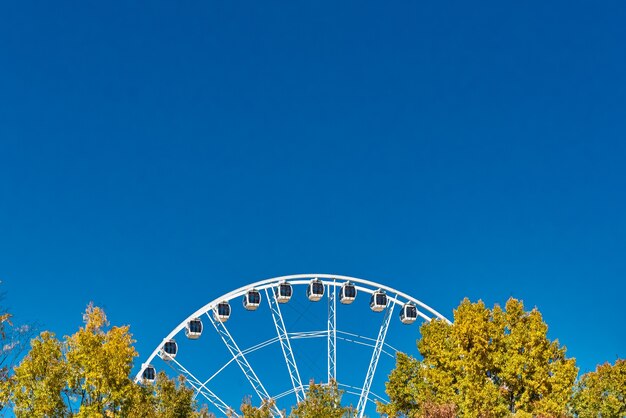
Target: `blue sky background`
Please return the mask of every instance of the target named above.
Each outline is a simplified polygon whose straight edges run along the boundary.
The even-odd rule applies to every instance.
[[[408,292],[448,315],[464,296],[490,304],[515,296],[540,309],[550,327],[550,336],[563,342],[584,372],[626,354],[625,308],[626,238],[626,5],[623,1],[589,2],[364,2],[109,2],[81,1],[56,3],[20,1],[0,3],[0,274],[8,305],[22,322],[36,322],[62,336],[80,326],[81,313],[90,300],[105,308],[113,324],[130,324],[143,358],[184,317],[216,296],[252,281],[289,273],[320,272],[344,274],[379,281]]]

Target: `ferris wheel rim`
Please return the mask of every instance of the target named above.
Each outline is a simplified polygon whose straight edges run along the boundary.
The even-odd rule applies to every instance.
[[[234,410],[226,404],[206,386],[208,381],[203,383],[173,357],[177,354],[168,352],[167,344],[173,343],[173,338],[194,321],[198,321],[203,315],[207,315],[255,391],[261,399],[272,399],[268,393],[223,323],[230,315],[230,302],[239,297],[244,297],[244,303],[255,304],[254,311],[260,302],[259,291],[265,291],[279,337],[297,401],[305,399],[304,387],[297,368],[290,343],[292,339],[284,327],[282,316],[280,312],[278,296],[272,290],[285,283],[291,286],[307,285],[307,295],[311,301],[318,301],[325,293],[323,289],[327,288],[329,301],[328,335],[328,380],[336,379],[336,351],[337,329],[335,324],[336,294],[340,288],[343,302],[343,286],[349,284],[352,289],[372,295],[370,307],[375,312],[385,311],[384,317],[361,392],[357,409],[360,410],[359,417],[363,417],[365,405],[373,400],[369,396],[371,392],[371,386],[378,361],[383,348],[391,316],[396,305],[400,306],[402,310],[401,318],[403,323],[410,324],[419,316],[428,322],[437,319],[452,324],[446,317],[421,301],[405,293],[386,285],[372,281],[343,275],[319,273],[280,276],[253,282],[224,294],[201,307],[186,318],[167,335],[141,366],[135,378],[136,383],[142,382],[144,370],[155,368],[150,364],[156,357],[164,355],[177,364],[182,372],[194,381],[189,383],[196,390],[196,395],[201,394],[226,415]],[[252,292],[256,293],[256,302],[247,302]],[[314,290],[311,283],[324,285],[320,290]],[[281,412],[274,406],[276,416],[282,416]],[[405,322],[405,313],[414,319]],[[345,296],[350,303],[354,296]],[[382,293],[384,296],[381,302],[378,296]],[[222,313],[225,308],[227,313]]]
[[[356,286],[357,290],[370,294],[378,290],[383,290],[388,293],[396,296],[388,296],[389,299],[396,304],[402,304],[398,297],[408,302],[411,302],[433,314],[433,316],[450,324],[451,322],[446,317],[423,302],[405,293],[386,285],[376,282],[355,277],[342,275],[337,275],[325,273],[315,273],[311,274],[298,274],[275,277],[254,282],[238,288],[219,297],[206,304],[187,317],[168,334],[162,341],[163,342],[173,339],[179,333],[183,330],[188,322],[212,311],[219,302],[229,302],[244,295],[251,289],[262,290],[270,288],[280,283],[285,282],[294,285],[306,285],[312,279],[320,279],[324,284],[339,287],[346,282],[358,283],[370,287]],[[144,370],[160,352],[163,343],[160,343],[141,366],[135,378],[135,382],[139,382]],[[418,313],[422,318],[429,321],[435,318],[428,317],[420,309]]]
[[[374,292],[371,288],[380,289],[392,294],[396,294],[396,297],[390,297],[394,303],[399,303],[397,299],[398,296],[404,299],[408,302],[412,302],[421,308],[425,309],[436,317],[450,324],[450,320],[443,315],[421,301],[407,294],[386,285],[369,280],[361,279],[357,277],[347,276],[338,274],[318,273],[313,273],[309,274],[293,274],[285,276],[279,276],[257,281],[240,287],[214,299],[197,310],[186,318],[171,331],[162,341],[167,341],[171,339],[183,330],[188,322],[205,314],[212,311],[215,306],[219,303],[225,301],[229,302],[234,299],[242,296],[251,289],[263,290],[272,287],[272,285],[284,282],[299,285],[308,283],[308,280],[316,279],[323,279],[324,284],[331,285],[337,287],[348,281],[365,285],[371,287],[367,288],[358,285],[357,289],[370,294]],[[144,370],[158,354],[161,349],[162,344],[159,344],[152,352],[148,358],[141,366],[135,378],[135,382],[140,382],[142,374]],[[433,319],[424,315],[420,310],[419,313],[421,317],[429,321]],[[306,281],[301,281],[305,279],[309,279]]]

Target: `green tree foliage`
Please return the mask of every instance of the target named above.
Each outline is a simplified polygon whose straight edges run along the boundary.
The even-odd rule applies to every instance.
[[[311,380],[306,399],[297,404],[291,411],[290,417],[295,418],[334,418],[351,417],[356,416],[356,412],[351,406],[347,407],[341,406],[341,398],[344,392],[339,390],[337,382],[333,380],[327,384],[317,384]]]
[[[454,323],[450,325],[443,321],[435,320],[424,324],[421,329],[422,339],[417,343],[423,361],[398,353],[396,366],[385,387],[391,402],[387,405],[378,405],[378,412],[392,416],[426,417],[431,416],[487,417],[522,416],[546,416],[557,417],[565,415],[577,372],[575,360],[565,358],[565,348],[547,338],[547,327],[540,313],[535,309],[529,312],[525,311],[522,302],[512,298],[507,302],[505,311],[496,305],[493,309],[487,309],[482,302],[472,303],[466,298],[454,312]]]
[[[104,417],[153,418],[209,418],[207,410],[197,411],[193,390],[186,387],[182,377],[177,380],[170,379],[163,373],[159,373],[154,385],[136,385],[129,376],[136,353],[128,327],[109,327],[105,313],[99,308],[89,305],[84,316],[84,326],[61,342],[52,333],[44,332],[31,341],[31,350],[15,370],[8,383],[9,400],[13,405],[16,417],[72,417],[81,418]]]
[[[573,411],[579,418],[595,418],[599,417],[608,418],[618,418],[626,416],[626,360],[620,359],[613,365],[606,363],[597,367],[595,372],[590,372],[582,376],[576,387],[575,393],[573,399]]]

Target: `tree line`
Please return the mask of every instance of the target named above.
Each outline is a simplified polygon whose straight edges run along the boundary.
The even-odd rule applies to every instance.
[[[455,310],[452,324],[436,319],[421,326],[421,337],[417,344],[421,359],[397,352],[396,366],[387,379],[386,390],[390,403],[377,403],[377,412],[383,416],[415,418],[454,418],[544,417],[617,418],[626,417],[626,361],[619,359],[613,364],[604,364],[579,378],[575,359],[567,357],[565,347],[547,337],[548,327],[537,308],[527,311],[521,301],[511,298],[504,307],[487,308],[481,301],[473,303],[466,299]],[[128,326],[110,326],[102,309],[89,304],[84,315],[84,324],[75,334],[60,339],[46,330],[30,340],[30,349],[18,363],[18,354],[24,347],[25,327],[14,327],[9,312],[0,312],[0,336],[3,349],[0,358],[0,409],[11,410],[16,417],[51,417],[208,418],[213,416],[205,405],[200,406],[182,376],[172,379],[162,372],[157,375],[154,384],[135,384],[130,374],[137,353]],[[282,414],[294,418],[336,418],[357,416],[356,409],[341,404],[342,392],[335,381],[324,384],[311,382],[306,399]],[[244,398],[238,414],[248,418],[265,418],[273,416],[274,405],[271,400],[255,407],[249,398]]]
[[[481,302],[473,303],[465,299],[454,312],[454,320],[452,325],[438,319],[422,325],[418,349],[423,359],[417,359],[402,353],[397,354],[396,366],[390,375],[385,387],[390,399],[389,405],[378,404],[379,413],[393,417],[477,417],[540,417],[621,418],[626,416],[626,360],[617,360],[613,365],[605,364],[577,380],[578,370],[574,359],[566,357],[566,350],[557,340],[551,341],[547,335],[548,327],[537,308],[526,312],[521,301],[511,298],[503,309],[497,305],[490,309]]]

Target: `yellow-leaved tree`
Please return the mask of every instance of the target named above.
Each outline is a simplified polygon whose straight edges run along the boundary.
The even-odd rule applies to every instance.
[[[522,301],[510,298],[503,311],[499,306],[489,309],[482,302],[472,303],[466,298],[454,312],[453,325],[437,319],[422,325],[418,349],[424,359],[420,360],[398,353],[396,367],[390,375],[385,387],[391,401],[388,405],[378,404],[378,411],[389,416],[430,417],[498,417],[513,416],[524,417],[539,416],[560,417],[566,414],[578,370],[573,359],[566,359],[564,347],[546,337],[548,328],[538,310],[525,311]]]
[[[67,366],[65,362],[61,343],[51,332],[43,332],[31,341],[31,350],[19,366],[15,368],[15,372],[10,381],[12,392],[11,398],[14,408],[14,414],[18,417],[63,417],[68,415],[66,382],[67,378]]]
[[[341,400],[343,393],[338,387],[338,383],[333,379],[327,384],[316,383],[311,381],[304,400],[303,400],[293,407],[289,416],[291,418],[347,418],[356,416],[356,410],[350,406],[341,406]],[[274,406],[275,404],[273,400],[263,401],[260,407],[253,406],[249,397],[244,398],[240,409],[243,418],[269,418],[274,416]],[[284,410],[281,416],[286,416]],[[236,416],[234,413],[229,416]]]
[[[68,387],[72,395],[77,398],[80,407],[75,417],[107,416],[113,416],[130,397],[134,384],[129,377],[133,360],[137,355],[128,326],[105,328],[109,325],[102,309],[89,305],[84,315],[84,326],[80,328],[78,332],[66,338],[66,356],[68,368]]]
[[[584,374],[577,385],[573,401],[573,411],[577,417],[584,418],[592,418],[603,417],[620,418],[626,416],[626,360],[619,359],[612,365],[608,363],[598,366],[595,371]]]
[[[240,408],[241,414],[243,418],[270,418],[274,416],[273,410],[276,403],[272,400],[263,400],[260,406],[258,407],[253,406],[250,397],[246,397],[243,401]],[[237,416],[234,412],[228,415],[231,417],[235,417]]]
[[[4,409],[5,405],[9,403],[10,387],[10,382],[9,375],[20,356],[24,348],[28,346],[28,342],[33,333],[33,328],[27,325],[16,326],[12,321],[12,314],[1,304],[4,294],[0,292],[0,411]]]
[[[210,416],[206,410],[198,411],[193,390],[185,386],[182,377],[177,382],[160,372],[153,387],[135,384],[130,376],[133,360],[137,354],[133,346],[134,342],[127,326],[110,328],[103,310],[90,304],[84,315],[84,325],[77,332],[61,341],[49,332],[43,332],[31,341],[31,349],[8,380],[8,398],[16,417],[74,417],[78,418],[107,417],[150,418],[196,418]]]
[[[292,410],[290,416],[292,418],[315,418],[319,417],[330,418],[346,418],[356,416],[356,410],[350,406],[341,406],[341,399],[344,392],[338,388],[338,384],[335,380],[331,380],[328,384],[321,384],[311,381],[305,399],[297,404]]]

